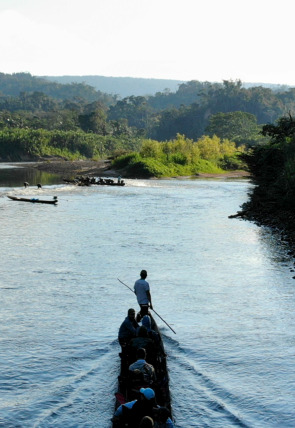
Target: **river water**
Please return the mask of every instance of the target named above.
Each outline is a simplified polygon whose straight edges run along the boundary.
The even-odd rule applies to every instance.
[[[126,187],[95,186],[86,188],[63,185],[59,177],[30,175],[30,183],[42,181],[44,187],[38,190],[34,185],[24,189],[22,180],[27,181],[24,170],[1,167],[0,174],[1,252],[0,305],[0,426],[5,428],[32,427],[97,427],[108,428],[112,417],[119,365],[117,333],[129,307],[138,308],[134,296],[117,278],[132,287],[142,268],[147,270],[155,309],[177,333],[158,319],[168,357],[173,413],[177,427],[295,427],[295,298],[294,261],[288,254],[288,248],[271,232],[252,223],[227,217],[236,212],[247,198],[251,185],[247,180],[126,180]],[[7,195],[47,198],[58,196],[58,206],[9,201]]]

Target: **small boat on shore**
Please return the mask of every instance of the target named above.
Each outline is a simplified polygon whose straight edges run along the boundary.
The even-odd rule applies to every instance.
[[[121,420],[116,417],[120,406],[125,407],[124,404],[129,403],[135,400],[140,400],[140,395],[143,394],[145,389],[150,391],[151,387],[155,394],[155,405],[154,410],[158,417],[165,412],[165,417],[170,419],[171,425],[169,424],[166,426],[173,426],[171,414],[171,399],[169,387],[169,378],[167,366],[166,356],[161,335],[158,327],[150,312],[148,314],[151,321],[151,328],[157,335],[158,339],[155,354],[149,359],[147,352],[146,362],[150,364],[154,367],[156,378],[155,384],[149,385],[144,380],[144,375],[139,373],[135,373],[129,370],[130,365],[134,363],[136,359],[134,353],[128,345],[125,351],[122,347],[122,352],[119,353],[120,359],[120,373],[118,377],[118,386],[115,395],[115,409],[114,416],[112,420],[112,428],[118,428],[135,426],[131,423],[128,423],[128,419]],[[122,412],[126,411],[126,407]],[[139,372],[137,369],[135,372]]]
[[[8,196],[8,198],[14,201],[26,202],[35,203],[51,204],[55,205],[58,203],[57,196],[53,197],[53,200],[44,200],[36,198],[27,198],[11,196]]]

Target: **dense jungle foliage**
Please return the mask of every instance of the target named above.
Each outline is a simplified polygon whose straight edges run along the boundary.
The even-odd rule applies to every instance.
[[[130,151],[139,150],[142,142],[138,139],[126,139],[122,137],[118,138],[111,136],[105,136],[79,131],[69,131],[37,129],[3,128],[0,132],[0,158],[12,161],[23,161],[36,160],[48,157],[60,157],[71,160],[80,159],[100,159],[107,158],[110,154],[123,153]]]
[[[172,94],[168,89],[151,96],[131,96],[121,99],[117,96],[106,94],[84,83],[63,84],[32,76],[27,73],[6,74],[0,73],[0,159],[5,160],[16,160],[37,158],[48,155],[58,155],[69,158],[83,157],[92,158],[123,155],[135,151],[144,159],[164,160],[159,154],[148,156],[141,151],[148,140],[150,145],[160,144],[161,151],[168,151],[167,146],[178,141],[180,135],[194,147],[199,147],[201,141],[209,145],[218,138],[221,146],[226,140],[235,145],[235,155],[221,153],[218,159],[208,160],[201,151],[198,162],[202,161],[213,163],[217,168],[224,167],[230,168],[239,165],[237,153],[253,147],[259,147],[267,143],[272,135],[260,133],[264,125],[273,123],[281,117],[295,111],[295,88],[283,88],[275,90],[261,86],[244,88],[241,81],[225,81],[221,84],[195,81],[180,84],[178,90]],[[172,163],[170,153],[164,162],[175,165],[178,173],[179,168],[188,169],[188,165],[192,166],[194,155],[176,151]]]
[[[262,146],[258,146],[254,148],[249,152],[241,155],[247,163],[252,174],[253,180],[256,185],[251,194],[249,202],[244,205],[244,209],[253,212],[265,212],[272,214],[283,211],[288,211],[295,212],[295,119],[291,115],[278,119],[277,124],[269,124],[264,126],[262,132],[264,135],[270,137],[269,143]]]

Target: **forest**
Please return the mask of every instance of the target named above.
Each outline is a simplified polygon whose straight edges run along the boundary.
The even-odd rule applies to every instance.
[[[247,153],[241,155],[247,163],[253,178],[253,182],[256,184],[251,194],[251,198],[244,206],[245,212],[255,213],[258,218],[260,212],[264,215],[266,212],[275,217],[278,213],[295,212],[295,119],[291,115],[279,118],[276,124],[268,124],[263,127],[262,133],[270,138],[269,144],[257,146]],[[294,224],[294,219],[292,215],[292,227]]]
[[[204,168],[240,168],[243,164],[239,154],[264,145],[270,141],[271,135],[262,131],[265,125],[272,124],[288,114],[294,114],[295,106],[295,88],[279,87],[273,89],[260,86],[245,88],[240,80],[216,83],[193,81],[179,84],[175,93],[167,89],[149,96],[129,96],[122,99],[118,96],[104,93],[85,83],[72,83],[62,84],[25,73],[5,74],[0,72],[0,160],[28,160],[41,158],[45,156],[60,156],[68,159],[112,157],[125,164],[128,157],[134,168],[135,158],[158,175],[183,173],[201,168],[200,161],[205,161]]]

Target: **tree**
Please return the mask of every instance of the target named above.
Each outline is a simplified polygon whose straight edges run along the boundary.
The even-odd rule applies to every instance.
[[[262,135],[271,137],[271,142],[274,144],[283,142],[289,137],[293,137],[294,140],[295,138],[295,118],[294,120],[290,113],[289,116],[280,118],[277,122],[277,125],[269,124],[265,125],[262,130]]]
[[[145,130],[149,127],[150,121],[152,114],[152,108],[148,105],[146,97],[141,96],[131,96],[117,102],[115,106],[110,106],[108,115],[108,119],[111,120],[128,119],[128,126],[134,127]]]
[[[78,119],[81,129],[86,132],[92,132],[101,135],[107,135],[107,125],[106,123],[107,115],[103,106],[99,103],[94,103],[85,107],[85,113],[78,116]]]
[[[210,161],[215,162],[221,157],[220,146],[220,140],[217,136],[213,136],[211,139],[209,136],[204,136],[198,140],[197,144],[200,151],[200,157],[203,159]]]
[[[212,138],[215,134],[222,139],[227,139],[231,140],[235,142],[239,145],[247,143],[251,145],[261,138],[261,133],[260,135],[261,128],[257,125],[257,121],[256,117],[252,114],[239,111],[234,112],[224,113],[218,113],[210,117],[208,126],[206,127],[206,131]]]
[[[152,157],[155,158],[161,157],[160,156],[162,152],[161,147],[161,143],[157,142],[159,141],[151,140],[145,140],[142,142],[142,146],[140,151],[140,155],[144,158]]]

